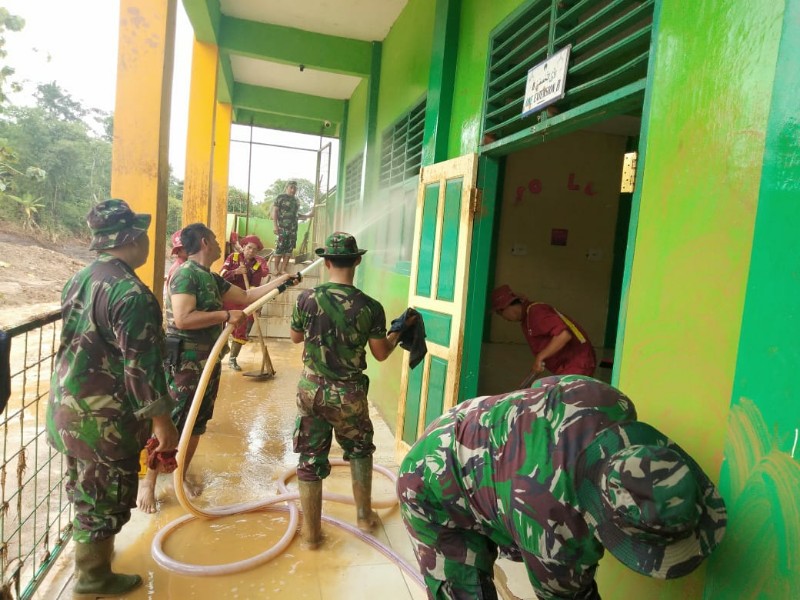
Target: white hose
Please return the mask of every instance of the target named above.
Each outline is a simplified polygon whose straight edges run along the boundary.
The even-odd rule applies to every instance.
[[[165,569],[185,575],[204,576],[226,575],[254,568],[268,562],[282,553],[295,537],[298,528],[299,511],[295,502],[299,497],[298,492],[290,492],[285,482],[295,474],[295,468],[285,470],[279,481],[279,495],[264,500],[202,510],[192,503],[186,494],[183,484],[185,466],[180,457],[185,456],[200,406],[218,357],[235,325],[229,323],[223,330],[212,348],[201,375],[178,445],[178,467],[174,472],[174,487],[178,501],[188,514],[173,521],[161,529],[153,539],[151,549],[154,560]],[[195,565],[179,561],[168,556],[163,549],[164,540],[177,528],[197,518],[208,519],[255,511],[273,511],[290,512],[286,532],[274,546],[255,556],[239,561],[217,565]],[[322,514],[322,521],[354,534],[393,561],[424,589],[424,582],[420,573],[395,552],[372,536],[347,523]],[[243,311],[247,317],[281,292],[276,288],[246,307]],[[325,492],[322,497],[326,500],[343,503],[354,504],[353,497]],[[390,508],[398,504],[397,496],[386,500],[372,500],[373,508]],[[396,477],[392,471],[380,465],[374,465],[372,469],[387,477],[395,487]],[[323,259],[319,258],[299,272],[305,274],[322,263]],[[337,466],[349,464],[341,459],[331,459],[331,464]],[[288,506],[274,506],[284,503]]]

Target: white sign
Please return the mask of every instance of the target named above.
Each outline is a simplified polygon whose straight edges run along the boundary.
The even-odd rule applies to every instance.
[[[531,68],[528,73],[522,112],[523,117],[559,100],[565,96],[565,83],[571,48],[571,44],[560,50],[544,61]]]

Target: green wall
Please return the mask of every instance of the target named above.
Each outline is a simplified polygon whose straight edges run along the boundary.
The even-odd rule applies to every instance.
[[[691,453],[714,480],[719,472],[735,370],[759,190],[766,133],[783,12],[783,1],[728,0],[714,3],[656,3],[655,42],[644,117],[640,172],[632,219],[633,254],[629,257],[623,289],[623,302],[615,381],[635,402],[641,419],[657,426]],[[702,596],[705,566],[689,577],[662,583],[635,575],[608,557],[601,565],[598,579],[601,590],[613,590],[617,598],[696,598]]]
[[[800,67],[800,0],[788,0],[772,96],[750,266],[721,480],[721,489],[727,501],[730,522],[725,543],[709,563],[706,597],[710,599],[769,598],[779,599],[797,597],[800,586],[800,458],[797,433],[800,426],[800,382],[796,375],[800,361],[800,285],[797,234],[800,229]]]
[[[364,78],[354,91],[349,101],[348,112],[346,136],[346,146],[343,150],[345,159],[345,165],[349,162],[364,149],[366,136],[366,114],[367,94],[369,87],[369,80]],[[340,174],[343,179],[344,173]],[[343,180],[339,183],[344,184]]]

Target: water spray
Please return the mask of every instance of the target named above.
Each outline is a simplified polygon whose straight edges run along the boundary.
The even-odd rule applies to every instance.
[[[178,466],[173,475],[175,493],[179,503],[189,513],[164,526],[153,539],[151,549],[154,560],[163,568],[182,574],[200,576],[224,575],[251,569],[266,563],[281,554],[292,541],[297,532],[300,512],[294,500],[299,499],[299,493],[290,491],[287,486],[288,479],[294,476],[295,469],[291,468],[284,472],[279,481],[279,495],[264,500],[203,510],[192,503],[186,494],[183,484],[185,465],[182,460],[178,460]],[[244,560],[219,565],[203,566],[184,563],[170,557],[163,550],[163,542],[174,530],[195,519],[212,519],[237,514],[259,511],[277,511],[289,513],[287,530],[274,546],[255,556]],[[213,370],[220,354],[234,328],[234,324],[228,323],[214,344],[204,367],[183,428],[178,447],[178,458],[185,456],[198,413]],[[322,520],[357,536],[393,561],[424,589],[424,583],[420,573],[393,550],[372,536],[341,520],[322,514]],[[249,316],[285,290],[287,285],[283,284],[244,308],[245,316]],[[323,492],[323,500],[354,504],[352,496]],[[373,508],[391,508],[398,504],[397,496],[386,500],[372,500]],[[396,475],[382,465],[374,465],[374,470],[396,483]],[[324,263],[321,256],[298,273],[302,277]],[[331,465],[347,465],[343,459],[331,459]]]

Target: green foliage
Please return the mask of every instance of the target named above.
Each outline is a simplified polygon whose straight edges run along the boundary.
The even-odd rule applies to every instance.
[[[265,191],[263,204],[268,204],[264,211],[268,215],[272,203],[277,196],[284,193],[288,181],[296,181],[298,188],[296,195],[299,201],[301,213],[308,213],[314,205],[315,191],[315,186],[313,182],[306,179],[298,178],[292,179],[279,179],[273,182],[269,188]]]
[[[229,186],[227,200],[227,213],[243,214],[241,215],[247,214],[248,208],[248,193],[234,186]]]
[[[10,14],[6,8],[0,6],[0,60],[5,59],[7,52],[5,48],[5,34],[7,31],[18,32],[24,27],[25,22],[21,17]],[[9,78],[16,72],[10,65],[2,64],[0,67],[0,112],[7,101],[7,97],[5,91],[8,84],[15,91],[19,90],[19,85],[15,82],[9,82]]]

